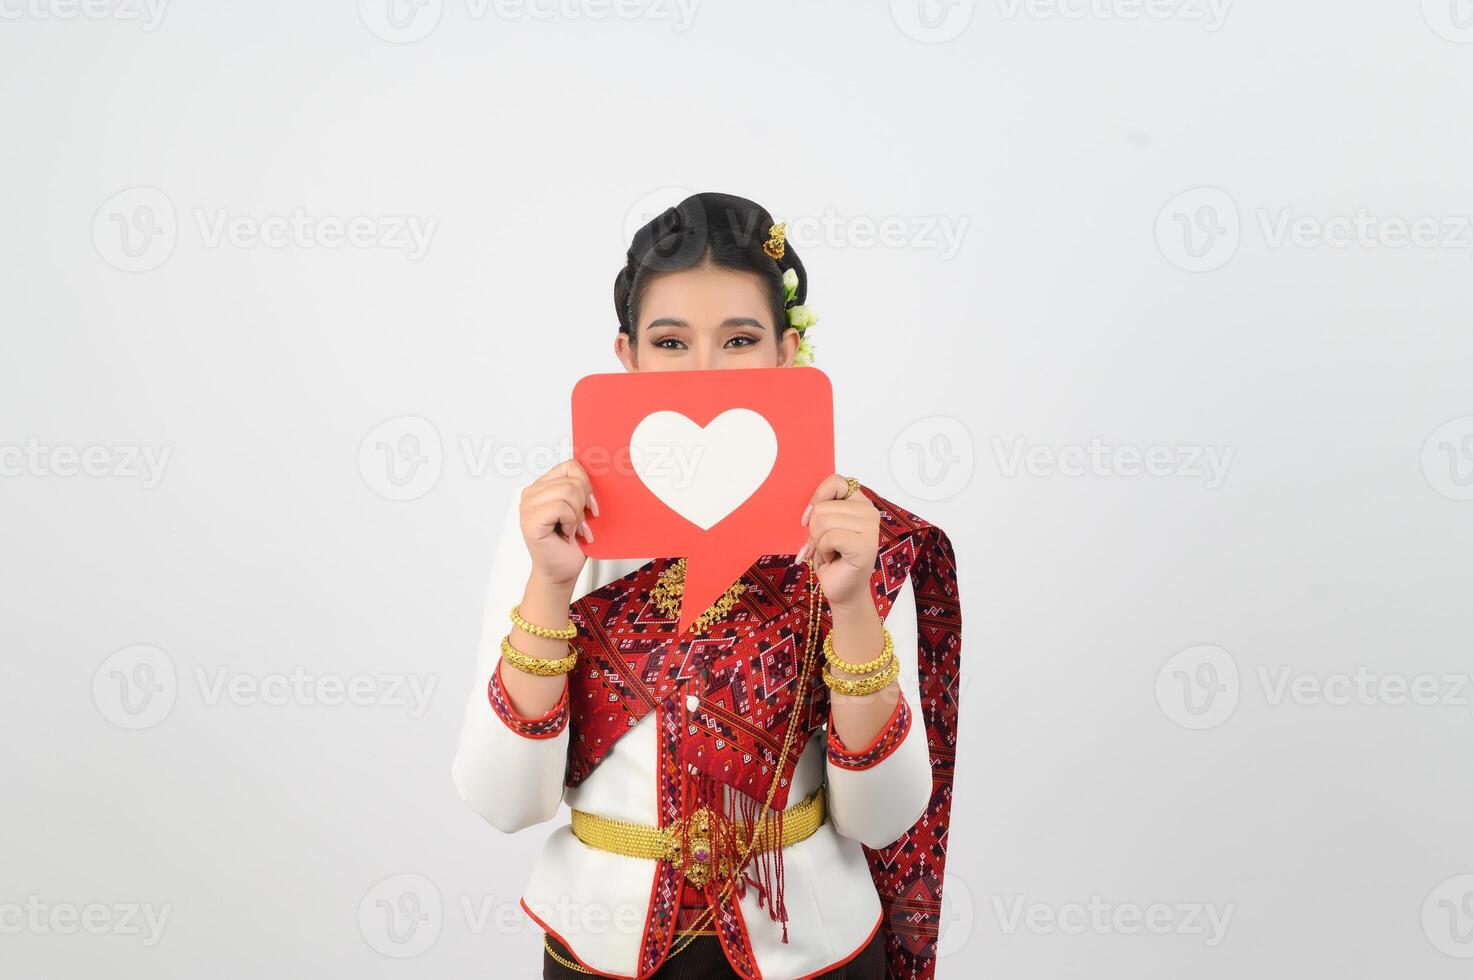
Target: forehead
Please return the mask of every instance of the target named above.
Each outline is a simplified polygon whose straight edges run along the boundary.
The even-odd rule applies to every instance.
[[[766,322],[772,318],[764,292],[754,275],[734,270],[710,266],[697,267],[658,275],[646,286],[640,305],[640,321],[645,324],[658,317],[679,317],[697,325],[702,321],[718,321],[731,317],[749,317]]]

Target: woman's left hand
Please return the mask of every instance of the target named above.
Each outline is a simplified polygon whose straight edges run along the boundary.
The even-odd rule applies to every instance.
[[[823,480],[814,493],[802,519],[809,531],[809,539],[796,557],[799,562],[812,555],[819,581],[832,610],[850,607],[874,606],[870,583],[878,551],[880,520],[879,512],[864,493],[856,492],[847,499],[842,499],[849,490],[845,476],[833,474]]]

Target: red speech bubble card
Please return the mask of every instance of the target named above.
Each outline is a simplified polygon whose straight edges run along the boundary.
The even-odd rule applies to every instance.
[[[572,399],[574,456],[588,474],[601,514],[588,518],[595,542],[580,542],[586,554],[595,558],[686,557],[688,565],[680,621],[681,632],[763,554],[794,554],[808,538],[800,517],[818,484],[834,471],[834,433],[831,383],[821,371],[807,367],[609,374],[586,376],[574,388]]]

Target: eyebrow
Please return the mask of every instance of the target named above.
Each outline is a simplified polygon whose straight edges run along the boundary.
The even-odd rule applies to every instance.
[[[735,317],[726,319],[721,325],[722,328],[747,327],[765,331],[765,326],[761,321],[747,317]],[[646,330],[658,327],[670,327],[689,328],[689,323],[682,319],[671,317],[661,317],[652,321],[647,325]]]
[[[742,327],[749,327],[761,331],[766,329],[765,325],[760,321],[753,318],[745,317],[736,317],[725,320],[722,325],[723,328]]]

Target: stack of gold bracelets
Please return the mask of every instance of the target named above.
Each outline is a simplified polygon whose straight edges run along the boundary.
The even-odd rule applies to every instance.
[[[879,656],[870,661],[862,663],[850,663],[839,658],[833,649],[832,632],[826,636],[823,645],[823,653],[827,666],[823,672],[823,680],[833,693],[846,696],[861,697],[872,695],[896,681],[901,666],[895,653],[893,637],[885,628],[883,650]],[[831,674],[830,667],[855,676],[854,678],[840,678]]]
[[[519,671],[533,675],[551,677],[565,674],[572,670],[577,661],[577,651],[570,647],[567,656],[556,659],[550,659],[531,656],[516,649],[512,644],[509,633],[501,642],[501,653],[504,661]],[[512,608],[510,615],[513,626],[532,636],[545,639],[571,641],[577,634],[576,626],[570,621],[562,629],[552,629],[533,624],[521,618],[518,605]]]

